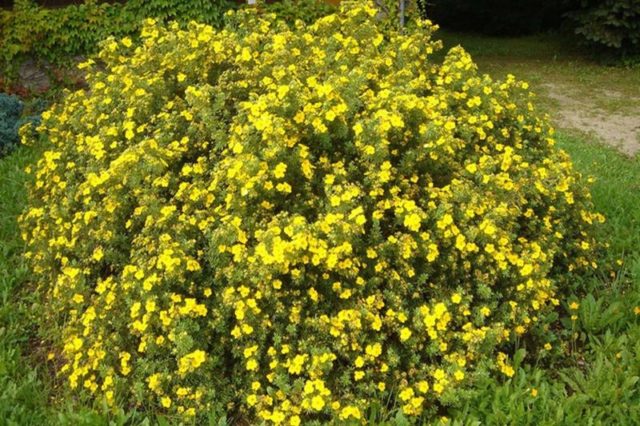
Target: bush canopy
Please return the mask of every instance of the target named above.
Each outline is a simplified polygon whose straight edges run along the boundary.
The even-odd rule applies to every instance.
[[[221,30],[192,22],[186,29],[147,20],[138,45],[126,39],[106,41],[99,56],[101,63],[86,62],[88,90],[74,92],[44,114],[39,134],[49,145],[34,169],[29,206],[20,221],[34,278],[45,299],[41,326],[56,350],[54,355],[71,390],[114,406],[125,403],[187,417],[226,412],[247,420],[296,425],[308,421],[360,422],[377,412],[397,408],[404,417],[432,416],[456,399],[481,373],[515,374],[506,352],[511,342],[545,331],[537,324],[558,303],[567,280],[583,268],[591,268],[595,243],[589,229],[602,218],[593,212],[588,193],[565,153],[554,148],[553,130],[535,107],[528,85],[510,76],[502,82],[481,74],[462,48],[453,48],[439,64],[432,57],[442,44],[432,39],[433,25],[419,20],[416,32],[382,31],[373,6],[344,2],[339,13],[290,28],[272,15],[258,16],[252,11],[230,12],[228,27]]]

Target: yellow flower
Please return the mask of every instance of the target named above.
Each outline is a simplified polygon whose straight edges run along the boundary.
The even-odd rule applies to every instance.
[[[501,369],[501,370],[506,376],[511,377],[515,374],[515,372],[513,368],[511,366],[507,365],[503,365]]]
[[[255,394],[251,394],[247,396],[247,402],[250,407],[252,407],[256,405],[258,400],[257,396]]]
[[[417,383],[417,388],[419,392],[424,393],[428,392],[429,388],[429,386],[428,382],[423,380]]]
[[[404,388],[399,394],[399,398],[403,401],[407,401],[411,399],[414,396],[414,392],[412,388]]]
[[[280,178],[284,177],[285,174],[287,169],[287,165],[283,163],[279,163],[275,168],[274,171],[274,175],[276,178]]]
[[[365,349],[365,353],[373,358],[377,358],[382,352],[382,347],[380,343],[375,343],[371,345],[367,345]]]
[[[275,424],[279,424],[282,423],[285,419],[285,414],[278,410],[276,410],[272,413],[271,418],[271,419]]]
[[[149,376],[147,380],[149,389],[150,389],[155,392],[157,392],[160,390],[161,382],[161,377],[160,373],[156,373],[150,376]]]
[[[246,62],[251,60],[252,58],[251,51],[246,47],[245,46],[242,50],[240,58],[241,60]]]
[[[404,220],[404,224],[408,229],[412,231],[417,232],[420,228],[421,219],[419,215],[415,213],[413,213],[406,216],[405,216]]]
[[[348,405],[350,406],[345,406],[340,412],[340,419],[342,420],[346,420],[352,418],[358,420],[361,418],[361,414],[359,408],[354,406]]]
[[[252,358],[248,360],[246,364],[246,369],[249,371],[257,371],[258,367],[258,365],[257,361],[253,358]]]
[[[411,330],[406,327],[405,327],[401,329],[400,334],[400,340],[404,342],[410,338],[412,334]]]
[[[165,408],[170,408],[172,404],[172,402],[170,398],[166,396],[161,398],[161,405]]]
[[[206,353],[202,350],[198,350],[186,355],[179,359],[178,364],[178,370],[179,374],[183,375],[189,372],[193,371],[203,364],[206,358]]]
[[[104,253],[102,247],[97,247],[93,252],[92,257],[94,260],[99,261],[104,257]]]
[[[526,276],[530,275],[533,270],[533,269],[532,265],[528,264],[526,264],[521,268],[521,272],[520,270],[522,276]]]
[[[321,396],[317,395],[313,397],[311,402],[311,406],[314,410],[318,411],[322,410],[325,405],[325,401],[324,400]]]

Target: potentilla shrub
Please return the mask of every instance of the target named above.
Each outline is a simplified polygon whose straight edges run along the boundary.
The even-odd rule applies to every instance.
[[[87,62],[89,90],[76,92],[44,114],[39,136],[51,144],[33,171],[30,206],[20,220],[34,279],[47,299],[41,325],[53,338],[60,370],[72,390],[113,406],[131,404],[189,417],[224,410],[245,421],[295,424],[308,421],[362,422],[375,406],[396,406],[406,417],[431,416],[472,384],[474,376],[495,370],[510,376],[515,373],[504,348],[536,326],[539,318],[556,304],[569,274],[591,267],[594,245],[589,228],[602,217],[592,211],[589,195],[566,154],[555,148],[552,128],[536,110],[527,85],[510,76],[502,82],[481,74],[462,48],[453,48],[440,65],[431,58],[442,45],[431,38],[434,28],[427,20],[407,34],[381,32],[374,7],[345,3],[340,13],[291,29],[271,16],[257,17],[250,11],[233,14],[225,30],[193,23],[185,30],[146,21],[140,46],[112,39],[103,46],[100,65]]]

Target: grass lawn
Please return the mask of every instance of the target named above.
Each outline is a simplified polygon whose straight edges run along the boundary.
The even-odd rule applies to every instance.
[[[559,147],[569,152],[577,169],[585,175],[596,177],[592,192],[596,208],[608,218],[600,237],[611,244],[602,257],[617,267],[615,271],[602,271],[580,283],[576,283],[577,319],[572,322],[570,310],[566,304],[559,309],[560,322],[575,333],[567,342],[555,342],[554,346],[567,348],[568,355],[547,356],[543,354],[519,352],[524,357],[512,379],[499,381],[489,377],[480,381],[475,391],[469,392],[451,412],[454,424],[640,424],[640,315],[634,311],[640,307],[640,158],[631,159],[604,145],[592,143],[584,136],[562,131],[558,136]],[[14,425],[83,424],[155,424],[158,419],[149,420],[139,413],[122,413],[107,417],[76,400],[61,400],[55,389],[55,379],[47,366],[46,353],[38,342],[31,307],[37,301],[29,287],[29,273],[21,257],[22,246],[16,220],[25,203],[23,167],[33,162],[37,154],[34,150],[22,147],[0,162],[0,424]],[[560,59],[554,57],[550,39],[543,37],[496,41],[444,34],[446,45],[454,40],[464,45],[479,61],[481,69],[498,75],[510,72],[535,82],[536,74],[542,82],[549,75],[586,79],[592,87],[603,87],[603,75],[609,75],[622,90],[633,84],[640,89],[640,72],[629,81],[617,81],[615,74],[631,75],[627,69],[605,69],[601,66],[585,63],[577,53],[568,53]],[[523,62],[520,69],[513,65],[513,55],[521,57],[526,52],[530,57],[530,62]]]
[[[25,204],[24,175],[22,169],[34,159],[33,152],[27,149],[20,149],[12,155],[0,161],[0,327],[0,417],[9,424],[34,424],[43,422],[47,401],[47,394],[39,375],[42,369],[31,364],[28,358],[31,341],[36,334],[29,316],[29,308],[31,301],[27,291],[23,291],[23,287],[28,279],[28,273],[21,258],[22,245],[19,236],[16,218]]]

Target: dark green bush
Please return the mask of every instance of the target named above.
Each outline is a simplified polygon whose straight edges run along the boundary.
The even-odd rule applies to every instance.
[[[15,96],[0,93],[0,157],[3,156],[12,150],[19,142],[18,129],[22,123],[20,118],[23,110],[23,103]]]
[[[589,44],[617,50],[624,53],[631,52],[640,52],[640,1],[636,0],[581,0],[580,5],[576,10],[568,14],[569,18],[576,24],[575,32]]]
[[[425,10],[428,17],[443,27],[463,31],[474,31],[494,35],[510,35],[534,33],[550,28],[560,26],[563,14],[570,8],[570,0],[549,1],[545,0],[524,0],[516,2],[509,0],[431,0],[426,2]]]
[[[23,104],[17,97],[4,94],[0,94],[0,157],[7,153],[19,142],[18,133],[18,125],[23,108]]]
[[[518,2],[516,7],[511,0],[417,0],[423,13],[442,27],[458,31],[470,31],[493,35],[518,35],[538,32],[568,24],[586,44],[625,53],[640,53],[640,0],[525,0]]]
[[[40,99],[36,99],[30,102],[27,106],[16,96],[0,93],[0,158],[10,152],[18,145],[20,140],[19,134],[19,130],[25,123],[33,123],[35,127],[41,122],[41,113],[47,106],[46,102]]]

